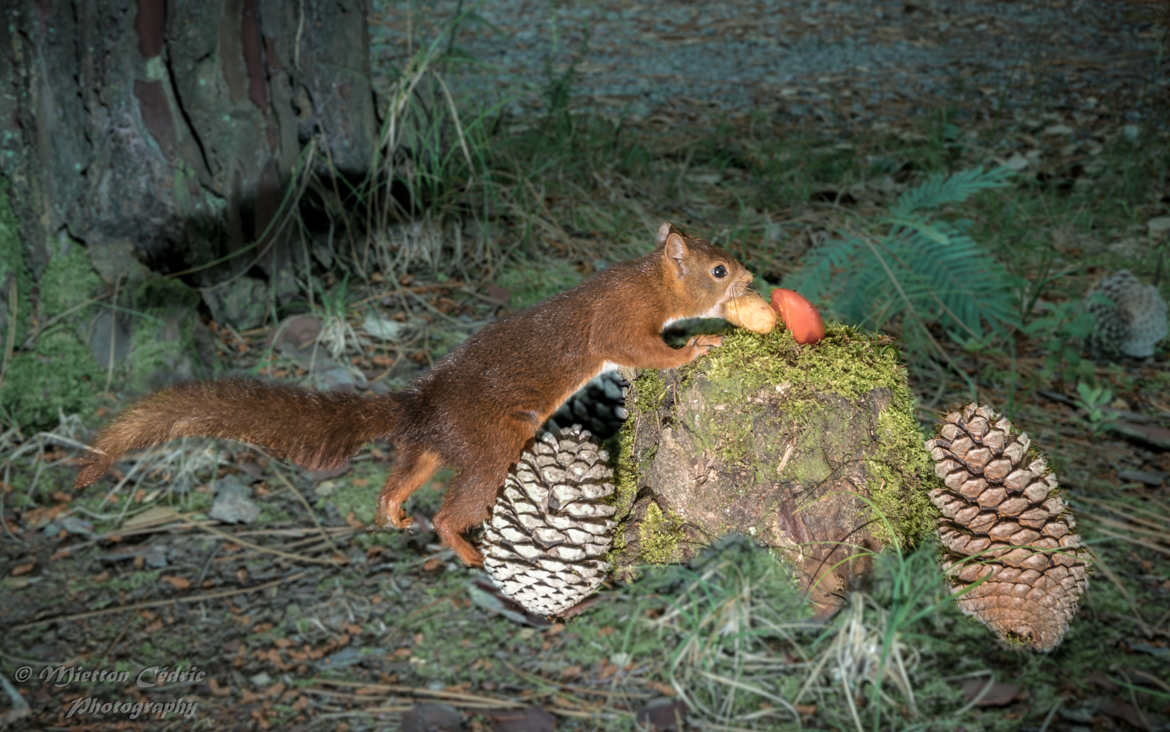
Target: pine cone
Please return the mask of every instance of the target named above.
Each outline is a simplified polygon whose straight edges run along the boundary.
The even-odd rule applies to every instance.
[[[612,545],[615,508],[608,501],[614,493],[613,472],[608,463],[608,455],[579,424],[555,433],[543,431],[524,453],[506,478],[504,486],[484,530],[484,568],[503,593],[534,614],[556,615],[577,604],[595,591],[611,569],[605,557]]]
[[[546,423],[545,429],[556,431],[578,423],[583,426],[599,440],[607,439],[619,430],[628,415],[625,405],[625,398],[630,383],[617,371],[607,371],[590,380],[561,406]]]
[[[1138,358],[1153,356],[1155,344],[1167,335],[1167,306],[1156,287],[1143,284],[1127,270],[1121,270],[1101,279],[1086,296],[1088,310],[1096,320],[1095,330],[1090,336],[1090,345],[1097,352],[1106,355],[1115,355],[1119,353]]]
[[[943,565],[962,610],[986,624],[1005,641],[1022,642],[1041,652],[1050,650],[1060,643],[1086,586],[1089,556],[1074,528],[1076,522],[1058,493],[1058,482],[1042,458],[1037,456],[1025,465],[1030,441],[1025,433],[1012,434],[1012,424],[988,407],[972,404],[947,416],[940,428],[941,437],[926,442],[945,486],[931,490],[931,499],[941,512],[937,530],[944,550]]]

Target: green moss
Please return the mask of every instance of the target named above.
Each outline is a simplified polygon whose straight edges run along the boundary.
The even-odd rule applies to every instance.
[[[73,324],[79,323],[105,286],[90,265],[84,249],[65,240],[56,247],[39,281],[38,320],[50,328],[36,339],[33,350],[23,351],[17,350],[8,366],[0,393],[5,418],[20,426],[36,429],[56,425],[60,412],[89,414],[94,408],[93,395],[104,381],[104,374],[98,367]],[[18,237],[0,235],[0,240],[5,240],[3,256],[9,266],[24,267],[13,247],[19,247]],[[28,284],[17,277],[18,290]],[[30,303],[31,299],[23,299],[19,302]]]
[[[129,393],[138,394],[150,391],[152,387],[157,386],[153,381],[160,372],[170,371],[183,356],[189,339],[182,337],[175,338],[169,337],[164,324],[159,322],[152,328],[136,327],[132,332],[132,339],[130,355],[120,372],[121,389]]]
[[[799,430],[800,437],[792,453],[793,457],[783,471],[780,477],[789,477],[799,483],[806,485],[814,485],[831,477],[833,471],[826,459],[826,452],[821,440],[828,434],[827,428],[818,424],[818,428],[807,428]]]
[[[133,330],[130,356],[123,370],[125,374],[123,381],[127,389],[135,393],[142,393],[158,386],[153,381],[161,373],[175,374],[182,368],[182,378],[192,378],[201,370],[211,366],[201,360],[196,331],[199,326],[199,316],[194,308],[182,310],[173,308],[168,311],[159,310],[144,314],[146,319],[138,322]]]
[[[623,424],[616,437],[616,449],[610,452],[614,457],[614,470],[615,492],[613,502],[617,510],[616,515],[620,517],[626,516],[632,507],[637,493],[639,470],[634,451],[634,420],[630,419]],[[619,532],[617,541],[623,541]]]
[[[206,514],[209,512],[213,503],[213,496],[211,491],[188,490],[184,496],[183,509],[188,512]]]
[[[649,465],[654,456],[652,448],[636,455],[635,434],[635,420],[628,418],[612,441],[612,466],[614,470],[615,492],[613,500],[618,518],[626,516],[632,508],[639,488],[638,479],[641,471]],[[632,389],[634,409],[640,411],[651,409],[663,398],[667,386],[659,372],[652,369],[643,369],[633,378]],[[615,538],[614,550],[619,550],[625,547],[624,533],[618,532]]]
[[[74,315],[84,312],[104,289],[101,279],[90,264],[86,251],[82,247],[66,242],[60,247],[56,247],[39,282],[41,316],[45,319],[69,314]]]
[[[870,474],[869,494],[879,521],[875,533],[884,540],[897,542],[904,546],[915,544],[932,531],[937,519],[937,510],[929,499],[927,487],[936,481],[928,452],[923,445],[924,440],[913,414],[911,397],[907,390],[901,388],[895,395],[896,402],[878,414],[879,443],[884,453],[870,459],[867,466]],[[905,479],[907,475],[917,476],[921,490],[906,490]]]
[[[260,511],[256,520],[257,524],[263,526],[267,526],[279,524],[283,522],[290,522],[295,521],[294,515],[281,504],[275,503],[270,501],[258,502]]]
[[[368,525],[372,525],[376,503],[376,495],[379,485],[378,470],[368,462],[354,464],[354,469],[349,475],[324,481],[316,487],[317,494],[334,507],[343,518],[351,514],[358,520]]]
[[[188,308],[197,307],[200,302],[200,297],[196,291],[174,278],[161,276],[148,272],[130,288],[130,301],[137,307],[148,309],[177,307]]]
[[[647,507],[644,517],[638,526],[639,536],[640,558],[650,564],[664,564],[679,561],[678,549],[680,541],[684,538],[681,532],[682,521],[677,517],[665,513],[652,501]]]
[[[93,360],[87,347],[81,343],[73,333],[64,328],[56,328],[38,337],[36,351],[18,353],[13,357],[0,390],[0,402],[3,406],[4,416],[15,424],[32,429],[56,425],[60,412],[89,415],[95,407],[95,395],[103,383],[104,375]]]
[[[661,373],[653,369],[641,369],[634,380],[634,409],[641,413],[656,408],[666,391],[666,385]]]
[[[754,443],[753,434],[755,423],[762,410],[746,401],[747,392],[740,379],[731,378],[724,380],[704,380],[699,387],[707,404],[720,405],[716,410],[693,414],[694,423],[690,425],[692,433],[700,442],[704,450],[717,452],[725,460],[732,463],[748,457]],[[728,410],[732,410],[733,419],[728,419]]]
[[[739,381],[744,391],[755,390],[768,383],[786,391],[825,393],[835,393],[847,399],[855,399],[877,388],[905,387],[905,376],[899,353],[888,337],[841,324],[829,324],[824,339],[813,347],[797,344],[786,329],[778,328],[766,335],[757,335],[740,329],[725,336],[723,346],[714,350],[702,361],[687,367],[692,370],[699,368],[713,380],[722,382]]]

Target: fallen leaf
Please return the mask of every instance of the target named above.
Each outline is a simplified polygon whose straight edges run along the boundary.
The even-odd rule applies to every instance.
[[[561,670],[560,675],[562,679],[571,679],[578,678],[582,675],[583,671],[582,667],[579,665],[572,665]]]
[[[663,696],[672,697],[676,695],[675,689],[669,685],[661,682],[650,680],[646,680],[644,685],[654,690]]]
[[[177,576],[162,576],[161,579],[171,585],[174,589],[183,590],[189,588],[190,584],[190,581],[183,577]]]

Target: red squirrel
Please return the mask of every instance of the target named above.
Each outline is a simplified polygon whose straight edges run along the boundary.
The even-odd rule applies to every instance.
[[[444,464],[457,471],[432,522],[440,538],[468,565],[479,566],[483,557],[461,534],[488,517],[507,472],[548,417],[578,389],[602,371],[620,366],[666,369],[684,365],[722,343],[722,336],[698,335],[676,350],[665,343],[661,332],[668,323],[693,317],[720,317],[726,301],[746,293],[753,276],[731,256],[701,239],[690,238],[666,222],[658,230],[658,248],[643,257],[611,266],[547,301],[489,324],[474,334],[401,391],[383,395],[317,391],[247,379],[179,384],[153,393],[131,407],[100,432],[76,479],[76,488],[94,483],[127,451],[158,445],[182,436],[227,438],[261,446],[273,454],[315,471],[341,467],[366,442],[383,437],[395,445],[395,463],[377,500],[377,525],[410,526],[402,504]]]

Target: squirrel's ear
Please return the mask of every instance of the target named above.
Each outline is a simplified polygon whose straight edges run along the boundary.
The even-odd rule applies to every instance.
[[[686,269],[684,261],[688,254],[689,249],[683,236],[676,230],[672,227],[663,242],[664,256],[669,262],[673,262],[680,272]]]

